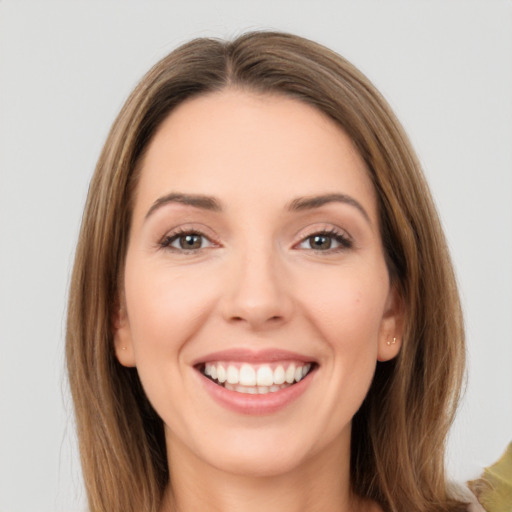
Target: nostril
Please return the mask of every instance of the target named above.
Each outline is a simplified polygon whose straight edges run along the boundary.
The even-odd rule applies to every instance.
[[[245,316],[236,315],[231,317],[231,322],[236,323],[247,323],[255,326],[259,325],[263,326],[265,323],[266,325],[273,324],[277,324],[283,321],[284,317],[281,315],[275,315],[271,316],[259,315],[252,314]]]

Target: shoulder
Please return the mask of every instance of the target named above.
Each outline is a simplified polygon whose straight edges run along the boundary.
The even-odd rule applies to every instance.
[[[512,443],[510,443],[504,454],[500,458],[497,462],[490,466],[485,468],[480,478],[468,482],[468,487],[477,498],[478,502],[482,504],[482,509],[475,508],[474,511],[483,510],[489,512],[507,512],[511,511],[512,495]]]
[[[472,497],[472,501],[471,502],[468,506],[468,512],[486,512],[486,510],[480,504],[477,499],[476,499],[474,494],[470,493]]]
[[[482,506],[476,499],[473,494],[473,500],[468,506],[468,512],[486,512],[484,508]]]
[[[482,505],[479,502],[476,497],[470,489],[464,485],[460,484],[456,484],[452,483],[449,487],[450,489],[450,493],[456,498],[460,500],[468,503],[467,512],[486,512]]]

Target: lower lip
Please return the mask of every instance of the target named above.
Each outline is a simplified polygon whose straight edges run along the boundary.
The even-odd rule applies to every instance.
[[[305,392],[312,380],[314,370],[299,382],[278,391],[264,394],[247,394],[229,390],[217,384],[199,372],[198,373],[205,388],[212,398],[221,405],[231,410],[241,414],[254,415],[265,415],[274,413],[284,408],[299,398]]]

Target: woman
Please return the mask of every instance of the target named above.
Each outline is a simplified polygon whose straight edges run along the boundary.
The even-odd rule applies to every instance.
[[[332,51],[299,37],[276,33],[250,33],[230,42],[200,39],[180,47],[152,68],[128,99],[111,130],[90,186],[71,284],[67,337],[67,360],[76,413],[83,470],[91,511],[288,510],[463,511],[468,506],[447,491],[443,465],[445,438],[457,404],[464,366],[464,335],[458,295],[444,237],[420,167],[400,125],[381,96],[361,73]]]

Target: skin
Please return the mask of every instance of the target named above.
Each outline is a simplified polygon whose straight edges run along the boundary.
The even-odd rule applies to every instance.
[[[172,484],[167,490],[162,510],[271,511],[379,510],[375,504],[364,503],[349,492],[350,421],[368,392],[377,360],[393,359],[399,351],[403,317],[400,299],[390,283],[380,238],[376,196],[364,163],[346,134],[320,111],[294,99],[229,89],[189,100],[173,111],[158,129],[145,154],[136,196],[127,254],[121,306],[116,319],[115,346],[118,359],[124,366],[136,366],[146,393],[164,423]],[[215,402],[200,383],[203,378],[192,365],[207,353],[233,348],[292,350],[314,360],[318,364],[303,395],[274,413],[261,415],[240,414]],[[223,209],[215,211],[176,202],[158,203],[159,199],[171,193],[213,196]],[[294,199],[334,193],[350,197],[355,203],[333,201],[314,208],[288,209]],[[176,230],[203,234],[197,250],[182,249]],[[351,242],[348,248],[327,234],[321,249],[314,245],[313,234],[334,231]]]

